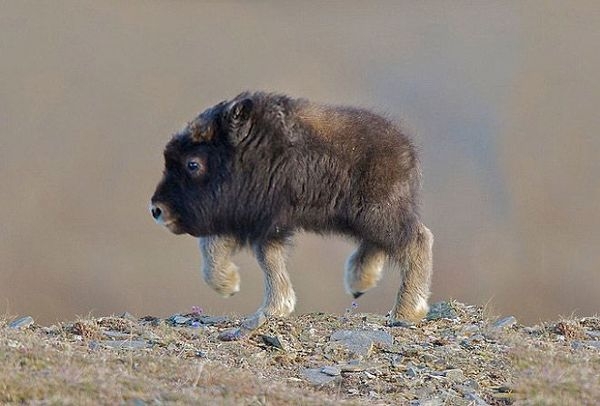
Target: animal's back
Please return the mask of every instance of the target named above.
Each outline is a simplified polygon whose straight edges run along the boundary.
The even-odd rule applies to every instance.
[[[378,240],[390,240],[380,235],[383,229],[386,235],[392,234],[399,235],[416,214],[416,203],[419,186],[419,168],[415,150],[410,140],[399,127],[387,119],[367,110],[357,108],[322,105],[300,100],[294,111],[306,147],[296,159],[300,164],[293,181],[296,201],[306,216],[303,226],[313,231],[335,231],[359,234],[366,232]]]

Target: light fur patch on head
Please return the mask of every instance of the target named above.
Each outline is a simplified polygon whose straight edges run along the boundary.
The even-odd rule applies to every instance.
[[[187,124],[185,128],[189,133],[192,139],[197,142],[206,142],[211,141],[214,137],[215,133],[213,124],[202,117],[199,117]]]

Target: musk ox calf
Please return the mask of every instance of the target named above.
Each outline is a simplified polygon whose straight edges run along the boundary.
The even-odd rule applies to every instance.
[[[386,263],[401,271],[402,277],[395,304],[390,314],[390,321],[421,319],[426,313],[432,270],[432,233],[421,222],[418,210],[420,171],[416,151],[406,134],[398,127],[385,118],[363,109],[323,105],[278,94],[246,92],[206,110],[190,122],[170,140],[164,151],[165,167],[163,176],[151,200],[151,212],[155,220],[177,234],[185,233],[198,237],[203,259],[203,276],[206,282],[221,295],[228,296],[239,290],[239,273],[230,258],[237,248],[251,246],[264,274],[265,292],[263,303],[229,338],[239,338],[262,324],[268,316],[286,316],[294,310],[296,299],[285,265],[286,252],[295,231],[304,230],[324,234],[334,233],[348,236],[357,241],[359,248],[347,259],[344,282],[346,290],[356,298],[377,284]]]

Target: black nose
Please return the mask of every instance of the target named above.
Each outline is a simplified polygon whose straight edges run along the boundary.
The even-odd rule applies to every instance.
[[[155,220],[159,218],[161,216],[162,212],[162,211],[158,206],[154,205],[151,208],[151,212],[153,217]]]

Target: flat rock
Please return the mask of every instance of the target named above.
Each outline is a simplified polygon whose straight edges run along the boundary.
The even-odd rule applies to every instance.
[[[341,369],[335,366],[326,366],[322,368],[321,367],[321,372],[327,375],[332,376],[339,376],[341,373]]]
[[[367,357],[371,354],[374,342],[375,343],[385,346],[392,346],[394,339],[390,334],[386,332],[378,330],[336,330],[330,337],[330,341],[338,342],[342,344],[352,352],[357,355]]]
[[[367,357],[371,354],[373,346],[373,341],[368,336],[359,333],[346,330],[341,330],[333,333],[329,340],[340,343],[353,353],[358,356]]]
[[[371,367],[370,366],[370,365],[362,363],[361,363],[357,360],[352,360],[347,363],[338,365],[339,369],[340,367],[341,372],[361,372]]]
[[[148,342],[144,340],[103,340],[98,343],[115,349],[142,349],[147,348],[150,346]]]
[[[324,385],[332,382],[338,379],[340,379],[339,376],[332,376],[322,372],[322,368],[309,368],[302,371],[303,376],[313,385]]]
[[[458,315],[453,307],[447,302],[438,302],[433,304],[432,304],[426,318],[429,321],[441,319],[448,319],[453,320],[458,319]]]
[[[574,349],[579,349],[587,347],[591,347],[593,348],[600,349],[600,341],[590,340],[587,340],[583,341],[573,341],[570,346]]]
[[[228,317],[222,316],[201,316],[196,319],[202,324],[205,325],[216,325],[223,324],[229,321]]]
[[[21,329],[26,328],[33,324],[34,323],[34,319],[30,316],[25,316],[15,320],[10,323],[9,323],[8,327],[14,329]]]
[[[502,318],[494,322],[492,325],[493,328],[501,329],[508,328],[514,326],[517,322],[517,321],[516,317],[512,316],[509,316]]]
[[[106,330],[108,331],[103,331],[103,334],[108,337],[116,339],[126,339],[130,337],[131,335],[128,333],[118,332],[120,331]]]

